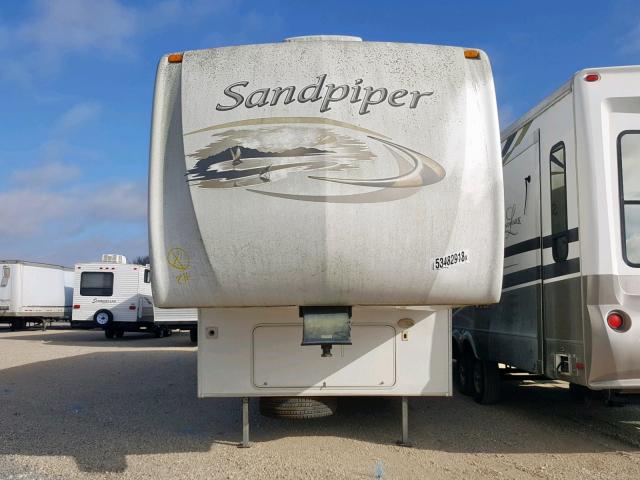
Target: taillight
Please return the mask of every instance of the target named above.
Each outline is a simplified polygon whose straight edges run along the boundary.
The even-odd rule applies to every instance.
[[[600,79],[600,75],[597,73],[589,73],[584,76],[584,80],[588,82],[594,82],[599,80]]]
[[[129,308],[129,310],[136,310],[136,306],[134,305],[130,305]]]
[[[614,330],[619,331],[624,329],[625,323],[623,315],[619,312],[610,312],[607,316],[607,322],[608,326]]]
[[[74,304],[73,308],[76,309],[80,309],[80,305],[78,304]]]

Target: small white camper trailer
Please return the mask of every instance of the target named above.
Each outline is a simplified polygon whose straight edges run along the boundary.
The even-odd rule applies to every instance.
[[[569,382],[573,393],[583,395],[587,390],[627,391],[640,389],[640,170],[640,66],[589,69],[580,71],[556,92],[502,133],[502,146],[506,213],[504,227],[504,276],[501,301],[498,305],[462,309],[454,314],[453,346],[461,389],[485,404],[499,399],[498,363]],[[473,383],[477,371],[493,380],[485,392]]]
[[[488,56],[482,51],[443,46],[366,42],[354,37],[317,36],[291,39],[283,43],[219,48],[164,56],[159,63],[155,90],[150,161],[150,231],[154,300],[159,307],[199,307],[198,392],[200,397],[243,396],[244,444],[248,441],[248,397],[263,397],[263,411],[303,417],[332,412],[331,397],[347,395],[399,396],[403,398],[403,441],[406,437],[407,396],[445,396],[451,394],[450,305],[497,302],[501,288],[503,195],[496,102]]]
[[[45,325],[45,321],[60,320],[69,320],[71,316],[71,307],[73,287],[73,269],[55,265],[15,260],[0,260],[0,322],[10,324],[13,330],[23,328],[28,324],[32,323]]]
[[[73,295],[72,327],[98,327],[104,329],[106,338],[121,338],[125,332],[146,331],[160,337],[171,332],[166,328],[155,325],[151,287],[150,266],[128,264],[125,257],[121,255],[103,255],[101,262],[76,264]]]
[[[169,330],[189,330],[190,334],[190,338],[193,343],[197,343],[197,331],[198,309],[192,308],[180,308],[172,309],[160,308],[154,305],[154,321],[156,325],[165,327]]]

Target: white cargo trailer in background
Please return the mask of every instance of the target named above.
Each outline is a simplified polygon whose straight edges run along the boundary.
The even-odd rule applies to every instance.
[[[243,396],[244,443],[248,442],[247,397],[268,397],[264,411],[309,417],[332,409],[321,409],[322,398],[348,395],[403,396],[403,417],[406,421],[407,396],[451,395],[451,305],[489,303],[499,301],[502,264],[503,190],[496,102],[489,60],[485,52],[445,46],[365,42],[353,37],[302,37],[282,43],[221,48],[168,55],[160,60],[155,88],[150,165],[150,232],[154,300],[161,307],[199,307],[198,396]]]
[[[463,309],[454,314],[454,352],[461,389],[486,404],[498,401],[500,388],[498,362],[550,378],[570,381],[572,393],[583,395],[588,390],[631,391],[640,389],[640,311],[640,65],[582,70],[577,73],[563,86],[502,133],[505,190],[504,269],[502,298],[498,305]],[[492,379],[488,395],[474,385],[472,372],[479,371]]]
[[[102,262],[84,263],[76,264],[73,295],[72,327],[98,327],[104,329],[106,338],[121,338],[125,332],[146,331],[160,337],[171,332],[165,327],[155,325],[151,287],[150,283],[151,279],[149,266],[126,263],[126,257],[119,255],[103,255]]]
[[[161,308],[154,306],[154,321],[156,325],[163,326],[170,330],[189,330],[190,334],[190,338],[193,343],[197,343],[197,331],[198,309],[194,308],[179,308],[171,309]]]
[[[71,316],[71,307],[73,287],[73,270],[62,266],[16,260],[0,260],[0,323],[9,323],[13,329],[23,328],[29,323],[35,323],[44,325],[47,320],[69,320]]]

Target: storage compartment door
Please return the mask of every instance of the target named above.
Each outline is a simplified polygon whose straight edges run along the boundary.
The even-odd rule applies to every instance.
[[[302,325],[260,325],[253,330],[253,383],[258,388],[384,388],[392,386],[396,382],[395,330],[392,326],[378,325],[353,325],[352,330],[352,345],[334,345],[331,357],[321,357],[321,348],[317,346],[301,346],[302,332]]]

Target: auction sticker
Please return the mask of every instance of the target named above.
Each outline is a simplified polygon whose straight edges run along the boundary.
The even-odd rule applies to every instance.
[[[440,270],[445,269],[459,265],[465,263],[469,263],[469,250],[460,250],[460,251],[444,256],[438,257],[431,259],[432,270]]]

